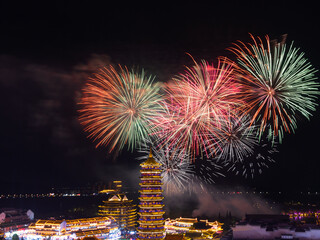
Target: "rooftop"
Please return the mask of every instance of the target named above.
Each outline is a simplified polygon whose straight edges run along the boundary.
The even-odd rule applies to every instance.
[[[152,165],[157,166],[161,166],[161,164],[156,161],[153,157],[151,148],[150,151],[149,156],[147,160],[140,164],[140,166]]]

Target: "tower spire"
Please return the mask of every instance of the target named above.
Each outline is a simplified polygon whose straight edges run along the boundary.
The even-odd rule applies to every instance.
[[[141,168],[140,173],[141,173],[140,192],[139,214],[140,216],[138,221],[139,225],[138,230],[138,236],[137,240],[163,240],[165,236],[164,221],[163,215],[164,215],[163,205],[162,184],[161,169],[160,168],[161,164],[155,161],[153,157],[151,147],[150,148],[149,158],[144,162],[140,164]]]

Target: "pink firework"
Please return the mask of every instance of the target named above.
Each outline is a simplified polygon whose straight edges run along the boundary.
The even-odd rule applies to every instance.
[[[240,106],[241,102],[237,97],[237,93],[240,91],[235,79],[232,65],[223,60],[219,60],[216,67],[203,61],[199,64],[195,62],[194,66],[190,68],[187,67],[185,72],[175,77],[166,86],[167,96],[163,104],[166,113],[159,116],[157,125],[162,130],[161,135],[163,138],[162,143],[183,146],[185,150],[195,156],[201,154],[204,150],[207,156],[209,154],[207,144],[214,146],[213,142],[218,141],[221,136],[220,130],[226,119],[230,109],[234,109]],[[210,152],[215,150],[210,148]]]

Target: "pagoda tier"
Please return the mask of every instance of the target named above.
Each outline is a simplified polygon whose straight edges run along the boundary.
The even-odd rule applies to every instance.
[[[99,206],[99,215],[111,217],[113,217],[118,224],[120,229],[132,230],[135,229],[136,225],[136,207],[133,203],[132,205],[132,200],[129,200],[126,196],[126,195],[122,193],[118,193],[118,194],[111,195],[107,201],[103,201],[103,205]]]
[[[163,239],[165,230],[164,225],[164,221],[163,217],[164,211],[163,209],[164,205],[162,201],[163,199],[162,190],[161,173],[160,166],[162,165],[155,161],[150,150],[149,158],[144,162],[140,165],[142,169],[140,170],[141,174],[140,190],[140,194],[139,201],[140,199],[139,207],[140,209],[138,213],[140,217],[138,221],[139,225],[138,230],[138,240],[153,239]]]

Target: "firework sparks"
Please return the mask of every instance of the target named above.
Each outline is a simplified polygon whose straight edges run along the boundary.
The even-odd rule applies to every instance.
[[[152,147],[153,157],[157,162],[161,163],[162,176],[163,184],[164,182],[163,188],[166,194],[181,192],[185,191],[188,187],[189,181],[193,175],[192,167],[190,163],[189,155],[185,153],[183,149],[176,147],[173,150],[166,145],[166,146],[160,148],[158,147]],[[149,141],[145,142],[142,146],[141,152],[144,152],[143,156],[138,158],[140,160],[145,160],[145,157],[150,150],[149,146],[147,145],[151,145]]]
[[[247,44],[240,42],[229,49],[238,57],[239,71],[243,81],[243,92],[242,97],[246,103],[247,110],[252,116],[251,123],[256,122],[259,126],[259,133],[260,137],[265,131],[268,135],[268,138],[273,140],[278,137],[280,144],[285,132],[293,132],[296,127],[296,115],[301,114],[308,119],[311,115],[310,111],[315,111],[316,102],[318,91],[319,84],[314,81],[316,71],[304,56],[304,53],[299,53],[299,49],[295,48],[292,43],[289,47],[284,42],[273,44],[272,45],[267,35],[265,44],[260,38],[255,39],[252,35],[253,44]]]
[[[192,165],[194,173],[194,178],[206,183],[209,184],[215,183],[215,179],[219,177],[225,177],[225,175],[221,172],[223,169],[224,168],[220,165],[211,160],[207,159],[200,159],[202,160],[195,161]]]
[[[246,178],[249,176],[249,177],[254,178],[257,174],[261,174],[263,170],[264,169],[269,168],[269,165],[275,163],[274,159],[272,158],[274,154],[278,152],[277,147],[277,143],[275,142],[271,143],[265,142],[263,139],[260,144],[255,149],[253,153],[240,161],[240,160],[235,161],[231,161],[225,162],[224,168],[225,167],[226,167],[228,172],[229,171],[234,172],[236,176],[237,175],[241,175]]]
[[[256,136],[256,127],[250,124],[250,119],[246,116],[239,117],[239,116],[229,114],[229,116],[224,125],[222,126],[221,131],[223,136],[217,144],[215,156],[216,160],[220,162],[241,162],[244,158],[249,156],[253,154],[255,146],[259,145],[258,144],[258,140]],[[208,148],[212,148],[214,147],[208,144]]]
[[[139,145],[142,140],[148,138],[152,124],[153,119],[158,113],[160,109],[159,103],[161,99],[159,92],[160,88],[158,84],[153,84],[153,79],[151,76],[147,77],[143,71],[139,74],[119,66],[119,72],[114,67],[110,66],[100,70],[86,85],[83,91],[83,97],[80,103],[82,107],[80,111],[80,123],[85,126],[85,131],[90,133],[89,137],[91,137],[98,142],[96,146],[105,145],[109,145],[111,151],[116,148],[120,150],[127,144],[129,149],[133,150]]]
[[[204,61],[200,64],[196,63],[193,68],[187,68],[185,73],[179,75],[166,85],[166,89],[167,95],[164,104],[165,114],[159,116],[157,126],[165,133],[163,142],[170,145],[174,143],[179,146],[183,146],[184,150],[194,156],[202,154],[206,144],[220,138],[220,134],[219,130],[229,109],[240,104],[237,96],[238,88],[235,83],[232,66],[223,61],[219,61],[216,67],[210,65]]]

